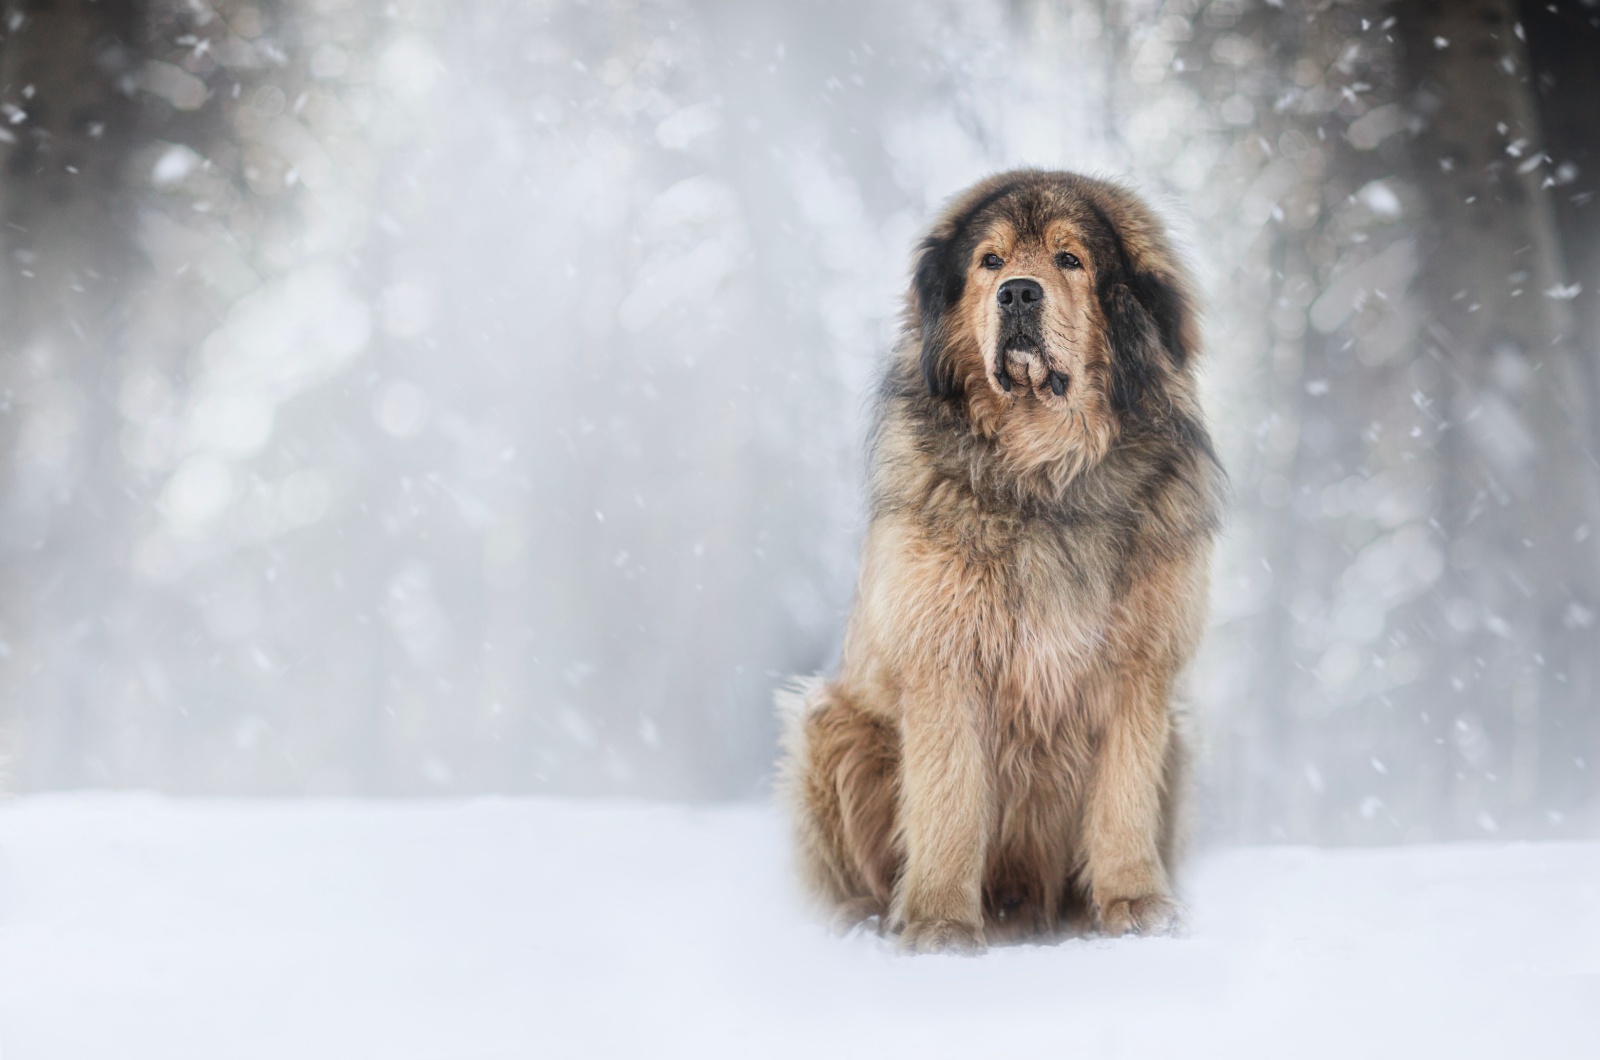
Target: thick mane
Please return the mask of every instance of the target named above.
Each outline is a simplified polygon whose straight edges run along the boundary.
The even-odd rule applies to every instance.
[[[1018,473],[996,441],[972,430],[960,406],[928,395],[914,375],[902,369],[886,376],[870,450],[873,467],[872,515],[923,510],[936,494],[962,496],[976,513],[1086,528],[1092,524],[1124,535],[1144,525],[1164,540],[1212,533],[1219,527],[1226,480],[1204,425],[1189,414],[1143,421],[1138,430],[1126,431],[1105,457],[1079,474],[1064,476],[1048,465]],[[1168,490],[1185,494],[1183,504],[1165,503]]]
[[[934,491],[962,490],[979,511],[1066,522],[1094,521],[1131,529],[1134,522],[1174,508],[1157,500],[1163,489],[1194,493],[1182,506],[1185,526],[1167,525],[1168,534],[1210,533],[1216,526],[1224,481],[1195,399],[1192,373],[1200,339],[1191,282],[1155,215],[1131,193],[1116,184],[1070,174],[1027,170],[1002,174],[979,184],[947,207],[918,247],[900,348],[882,382],[872,444],[875,512],[918,507]],[[1056,460],[1019,462],[1009,453],[1005,442],[976,422],[957,354],[974,340],[950,325],[983,224],[1000,215],[1016,226],[1041,232],[1053,215],[1083,217],[1086,238],[1102,260],[1095,284],[1110,360],[1109,394],[1117,440],[1095,461],[1065,446]]]

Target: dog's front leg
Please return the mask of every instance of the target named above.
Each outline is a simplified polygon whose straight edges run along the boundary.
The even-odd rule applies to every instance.
[[[903,720],[899,823],[907,861],[896,892],[892,918],[903,948],[915,952],[980,952],[985,948],[982,907],[982,881],[991,816],[991,786],[971,706],[934,691],[908,698]],[[959,686],[962,682],[948,681],[945,686]]]
[[[1099,926],[1108,935],[1168,933],[1175,925],[1178,911],[1160,855],[1163,773],[1168,741],[1172,738],[1165,685],[1148,674],[1126,676],[1114,683],[1105,726],[1095,757],[1084,831],[1088,886]]]

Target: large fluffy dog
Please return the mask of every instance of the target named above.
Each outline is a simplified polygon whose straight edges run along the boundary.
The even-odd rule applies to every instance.
[[[1019,170],[987,180],[953,201],[918,249],[902,342],[887,371],[873,449],[871,516],[838,678],[802,686],[788,705],[784,774],[797,816],[803,866],[811,886],[847,921],[879,916],[909,950],[978,950],[989,939],[1047,934],[1087,917],[1107,934],[1166,931],[1177,914],[1170,883],[1184,750],[1172,707],[1173,685],[1201,636],[1221,478],[1197,404],[1192,366],[1199,351],[1191,285],[1152,210],[1120,186],[1067,173]]]

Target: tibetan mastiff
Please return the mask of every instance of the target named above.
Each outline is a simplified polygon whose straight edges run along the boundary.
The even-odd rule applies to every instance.
[[[1123,186],[1064,172],[1017,171],[987,179],[953,201],[917,249],[902,339],[887,370],[871,452],[870,517],[838,677],[802,683],[780,697],[785,724],[782,776],[797,820],[801,863],[809,883],[843,924],[876,919],[910,951],[979,951],[988,943],[1094,928],[1107,934],[1167,932],[1176,922],[1172,877],[1185,750],[1173,702],[1175,683],[1201,637],[1223,479],[1196,401],[1195,362],[1200,352],[1193,285],[1154,212]]]

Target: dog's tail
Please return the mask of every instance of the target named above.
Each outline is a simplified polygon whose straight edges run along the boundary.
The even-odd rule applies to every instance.
[[[799,795],[797,787],[807,759],[804,726],[805,718],[826,704],[826,681],[821,675],[793,676],[774,692],[774,705],[779,725],[780,760],[777,771],[775,786],[779,799],[788,807],[793,807]]]

